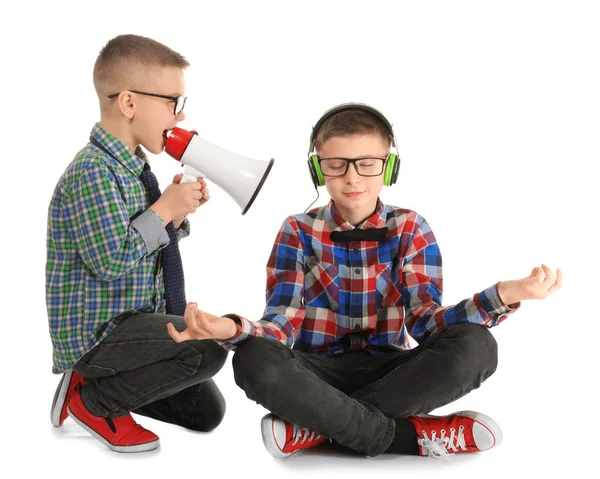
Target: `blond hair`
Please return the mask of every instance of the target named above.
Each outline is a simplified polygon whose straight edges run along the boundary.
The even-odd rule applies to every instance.
[[[112,39],[102,48],[94,65],[93,78],[94,86],[98,95],[101,99],[110,94],[116,93],[124,89],[133,89],[142,82],[144,77],[151,68],[174,67],[184,69],[189,66],[189,62],[180,54],[166,46],[152,39],[137,35],[128,34],[118,36]]]

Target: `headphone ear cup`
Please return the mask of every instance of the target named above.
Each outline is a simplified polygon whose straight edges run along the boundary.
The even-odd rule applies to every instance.
[[[307,159],[307,164],[311,178],[311,180],[315,188],[317,188],[317,178],[315,170],[314,172],[314,167],[311,156],[310,155],[308,161]]]
[[[319,186],[324,186],[325,183],[323,175],[318,162],[317,155],[310,155],[309,157],[308,164],[311,175],[312,180],[315,188]]]
[[[395,154],[391,154],[390,156],[393,156],[393,166],[391,180],[390,184],[392,185],[396,183],[399,175],[400,161],[400,157]]]
[[[398,162],[394,153],[390,153],[385,161],[385,172],[383,178],[383,184],[386,186],[391,186],[395,183],[398,176]]]

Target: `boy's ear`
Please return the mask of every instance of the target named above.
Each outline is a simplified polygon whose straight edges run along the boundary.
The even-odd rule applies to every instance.
[[[130,92],[126,91],[122,91],[119,95],[117,99],[118,101],[118,105],[122,115],[129,119],[133,119],[135,112],[136,105],[134,95]]]

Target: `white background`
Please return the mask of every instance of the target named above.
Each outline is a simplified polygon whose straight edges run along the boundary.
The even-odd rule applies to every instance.
[[[49,477],[206,477],[219,475],[360,476],[382,474],[457,477],[505,477],[509,474],[578,474],[590,469],[597,448],[598,324],[598,260],[597,256],[600,100],[598,3],[577,1],[370,2],[111,2],[10,2],[2,7],[0,35],[2,171],[2,327],[2,477],[20,477],[37,472]],[[265,410],[246,398],[231,377],[231,355],[216,379],[229,403],[223,424],[211,434],[198,434],[140,417],[141,423],[162,437],[159,451],[130,456],[111,452],[69,420],[60,430],[50,426],[49,411],[58,376],[51,375],[51,350],[44,299],[44,277],[47,207],[58,178],[86,140],[99,115],[91,73],[97,53],[110,38],[123,33],[143,34],[166,44],[188,58],[186,121],[180,125],[233,152],[260,159],[275,158],[275,166],[255,204],[244,217],[231,198],[213,184],[211,200],[192,217],[193,236],[182,243],[188,298],[214,314],[233,312],[259,319],[264,305],[265,265],[278,228],[287,215],[303,211],[315,198],[305,163],[311,127],[326,109],[341,102],[358,101],[375,105],[393,122],[402,159],[399,183],[381,193],[384,202],[413,209],[429,220],[444,257],[445,305],[453,304],[500,280],[521,278],[542,262],[564,271],[564,288],[545,301],[523,303],[522,309],[493,331],[500,346],[498,371],[479,389],[440,410],[475,409],[493,417],[504,431],[504,444],[487,454],[455,456],[452,464],[425,458],[384,455],[377,458],[311,452],[281,461],[271,458],[262,445],[259,424]],[[164,153],[150,159],[164,189],[181,167]],[[325,190],[316,205],[327,202]]]

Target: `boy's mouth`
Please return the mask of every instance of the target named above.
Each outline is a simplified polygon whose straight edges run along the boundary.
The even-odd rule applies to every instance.
[[[172,129],[167,129],[169,130],[164,130],[163,133],[163,137],[166,141],[168,139],[170,134],[172,131]]]

